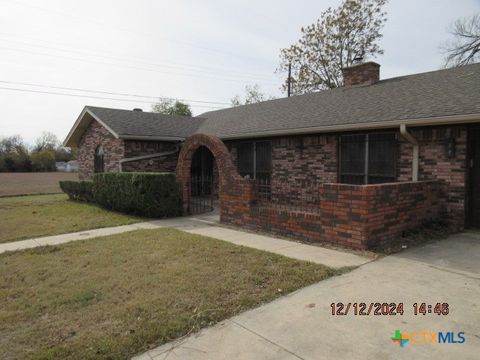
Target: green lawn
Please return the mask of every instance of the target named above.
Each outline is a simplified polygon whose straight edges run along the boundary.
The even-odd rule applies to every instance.
[[[279,296],[339,273],[324,266],[295,260],[273,254],[171,229],[142,230],[51,247],[0,254],[0,359],[124,359],[274,299]]]
[[[0,243],[42,236],[73,232],[90,229],[135,223],[142,219],[139,218],[109,211],[90,204],[71,201],[63,193],[53,195],[41,195],[10,197],[0,197]]]

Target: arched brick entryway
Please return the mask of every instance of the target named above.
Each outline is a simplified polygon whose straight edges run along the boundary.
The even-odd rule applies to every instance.
[[[254,187],[252,182],[241,177],[238,172],[232,161],[230,153],[224,143],[217,137],[213,135],[201,134],[195,134],[188,138],[183,145],[179,155],[176,171],[177,177],[182,189],[183,203],[184,214],[188,214],[189,211],[188,206],[191,194],[190,175],[193,155],[198,148],[202,146],[206,147],[214,156],[218,168],[219,184],[220,216],[222,221],[235,223],[235,218],[243,216],[249,211],[249,205],[253,198],[254,192]]]

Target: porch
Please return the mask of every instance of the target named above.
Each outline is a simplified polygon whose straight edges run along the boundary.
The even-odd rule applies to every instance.
[[[191,213],[197,191],[192,175],[195,164],[195,155],[200,147],[209,151],[214,159],[218,172],[218,189],[220,221],[224,223],[313,242],[327,243],[360,250],[369,249],[396,239],[404,232],[415,228],[423,224],[441,219],[450,209],[443,195],[443,181],[396,182],[379,184],[359,185],[332,183],[281,183],[275,178],[271,182],[264,180],[255,180],[240,176],[229,151],[221,140],[213,136],[202,134],[197,134],[186,140],[179,157],[177,176],[182,187],[185,214]]]

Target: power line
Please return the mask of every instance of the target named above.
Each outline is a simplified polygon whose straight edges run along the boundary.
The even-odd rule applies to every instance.
[[[66,56],[55,54],[44,53],[35,51],[0,46],[0,48],[6,49],[6,50],[22,52],[37,55],[47,56],[56,58],[60,58],[77,61],[95,63],[103,65],[111,65],[119,67],[128,68],[138,70],[160,73],[165,74],[174,74],[178,75],[200,77],[225,81],[240,82],[244,83],[245,81],[234,78],[219,77],[196,74],[174,73],[170,71],[162,71],[155,69],[132,66],[127,65],[108,62],[99,61],[91,59],[84,59],[73,57]],[[268,83],[273,85],[275,83]]]
[[[120,96],[124,96],[142,98],[149,98],[159,100],[159,99],[172,100],[178,100],[174,98],[159,96],[151,96],[134,94],[124,93],[118,93],[105,91],[80,88],[65,87],[46,85],[41,84],[20,82],[16,81],[0,80],[0,83],[13,84],[19,85],[41,87],[46,88],[63,90],[78,91],[92,93],[104,94]],[[182,101],[200,103],[222,105],[230,105],[229,103],[200,100],[185,99],[181,98],[183,99],[178,99]]]
[[[107,53],[102,53],[108,55],[102,55],[97,52],[87,50],[81,51],[69,49],[53,46],[49,46],[23,41],[8,39],[4,39],[0,38],[0,41],[12,42],[15,43],[58,51],[70,53],[75,53],[89,56],[93,56],[105,58],[136,63],[159,67],[184,69],[187,71],[206,73],[218,72],[218,70],[224,70],[239,76],[251,77],[254,79],[262,78],[267,79],[271,79],[271,76],[266,75],[242,72],[237,70],[215,67],[215,68],[198,65],[195,65],[183,63],[178,64],[164,63],[155,63],[138,58],[140,60],[129,60],[125,57],[113,56]],[[48,44],[50,43],[43,40],[39,40]],[[0,34],[0,35],[5,35],[9,36],[12,34]]]
[[[130,60],[123,57],[99,54],[98,52],[88,51],[81,51],[57,47],[34,44],[29,42],[0,38],[0,41],[10,42],[47,49],[69,53],[75,53],[83,55],[99,57],[109,59],[118,60],[126,62],[136,63],[163,68],[182,69],[186,71],[210,74],[213,72],[218,72],[219,68],[213,68],[202,66],[187,64],[156,63],[143,60]],[[271,80],[271,77],[267,75],[248,73],[230,69],[222,68],[224,70],[239,76],[240,77],[250,77],[254,79],[262,78]]]
[[[114,98],[108,97],[104,97],[89,95],[73,94],[56,92],[36,90],[30,89],[24,89],[5,87],[0,87],[1,90],[13,91],[22,92],[35,93],[55,95],[83,98],[99,99],[108,100],[128,102],[137,103],[143,103],[152,104],[152,102],[150,101],[123,99]],[[194,105],[193,106],[201,108],[218,109],[222,109],[222,107],[218,107],[203,105]]]

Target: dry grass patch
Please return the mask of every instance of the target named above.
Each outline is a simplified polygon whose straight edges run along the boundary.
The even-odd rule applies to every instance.
[[[339,272],[320,265],[294,260],[281,256],[171,229],[143,230],[52,247],[46,247],[0,255],[0,359],[124,359],[273,299],[281,295],[337,274]]]
[[[78,173],[54,172],[44,172],[40,173],[30,172],[28,173],[0,173],[0,196],[11,195],[36,194],[60,193],[59,181],[66,180],[71,180],[75,181],[78,180]]]
[[[91,204],[70,201],[65,194],[56,194],[54,195],[41,195],[14,197],[0,197],[0,243],[14,241],[29,238],[73,232],[90,229],[129,224],[140,221],[140,218],[126,215],[106,210]]]

